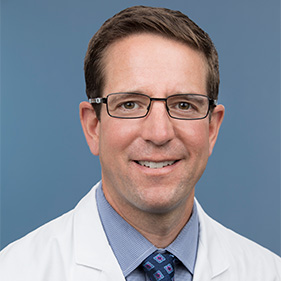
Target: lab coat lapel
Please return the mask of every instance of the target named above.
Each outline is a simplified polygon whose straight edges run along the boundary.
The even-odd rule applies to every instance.
[[[109,244],[99,217],[95,196],[96,189],[100,183],[99,182],[77,206],[75,209],[74,222],[74,239],[75,259],[78,266],[76,270],[77,272],[77,276],[83,276],[83,281],[93,280],[106,281],[104,280],[124,281],[125,279],[117,260]],[[84,273],[81,275],[81,270]]]
[[[228,261],[229,254],[225,246],[223,239],[215,228],[214,223],[216,224],[203,210],[199,203],[196,201],[198,211],[199,219],[199,240],[197,257],[193,281],[221,280],[229,280],[227,279],[229,264],[229,259]]]

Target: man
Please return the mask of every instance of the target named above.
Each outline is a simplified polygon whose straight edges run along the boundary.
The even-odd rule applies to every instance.
[[[138,6],[126,9],[107,21],[90,41],[85,60],[86,89],[89,101],[80,103],[80,119],[87,142],[92,153],[99,156],[102,170],[102,180],[80,202],[75,209],[42,227],[4,249],[0,256],[0,280],[6,280],[87,280],[164,280],[281,280],[281,259],[267,250],[225,228],[207,216],[194,198],[194,188],[203,173],[216,141],[224,113],[224,107],[217,104],[219,81],[218,59],[216,50],[208,35],[187,17],[179,12],[164,9]]]

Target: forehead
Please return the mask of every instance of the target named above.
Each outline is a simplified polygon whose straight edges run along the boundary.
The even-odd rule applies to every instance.
[[[187,85],[190,84],[189,91],[197,91],[192,89],[192,84],[200,84],[202,94],[202,85],[206,91],[207,65],[207,61],[204,54],[181,42],[158,35],[152,34],[135,34],[119,40],[110,45],[106,50],[103,62],[105,78],[105,84],[104,93],[106,94],[111,91],[110,86],[114,85],[117,91],[124,91],[133,90],[136,86],[137,90],[146,86],[151,89],[161,85],[165,86],[167,91],[186,92]]]

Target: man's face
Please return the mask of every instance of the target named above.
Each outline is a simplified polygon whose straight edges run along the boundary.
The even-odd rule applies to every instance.
[[[208,158],[212,151],[223,116],[223,107],[219,106],[214,110],[211,122],[208,117],[201,120],[178,120],[170,118],[162,101],[153,101],[150,112],[145,118],[137,119],[119,119],[110,117],[107,113],[105,105],[102,106],[100,122],[94,117],[89,117],[88,127],[90,132],[86,137],[91,150],[95,155],[99,155],[102,169],[102,182],[105,195],[110,204],[121,214],[125,216],[126,212],[134,212],[165,213],[193,202],[194,187],[201,176],[206,166]],[[207,95],[206,86],[207,69],[205,57],[200,53],[179,42],[150,34],[141,34],[127,37],[116,42],[109,47],[105,56],[105,84],[103,96],[113,93],[124,92],[133,92],[142,93],[157,98],[164,98],[170,95],[182,93],[189,93]],[[93,111],[86,116],[95,116]]]

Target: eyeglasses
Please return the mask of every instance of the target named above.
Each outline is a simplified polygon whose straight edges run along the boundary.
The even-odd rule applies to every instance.
[[[206,118],[212,106],[214,107],[217,105],[216,100],[210,99],[208,96],[196,94],[177,94],[169,96],[166,98],[153,98],[147,95],[138,93],[113,93],[105,97],[90,98],[89,101],[92,104],[99,104],[104,103],[106,104],[108,115],[115,118],[132,119],[142,118],[148,115],[152,101],[160,101],[165,102],[167,112],[171,118],[183,120],[194,120]]]

